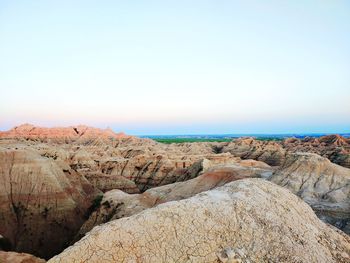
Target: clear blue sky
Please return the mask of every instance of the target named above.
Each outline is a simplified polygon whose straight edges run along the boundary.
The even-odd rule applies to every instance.
[[[242,133],[297,133],[320,132],[332,133],[350,132],[350,1],[303,1],[133,1],[0,1],[0,129],[6,129],[24,122],[45,126],[85,124],[103,128],[107,126],[133,134]]]

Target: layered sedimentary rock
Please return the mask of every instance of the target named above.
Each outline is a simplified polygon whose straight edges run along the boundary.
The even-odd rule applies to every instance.
[[[161,144],[155,144],[146,140],[143,146],[134,146],[131,141],[129,146],[121,146],[113,147],[109,145],[95,146],[74,145],[60,152],[54,151],[49,147],[40,149],[41,154],[56,160],[61,160],[70,165],[71,168],[83,175],[93,184],[101,190],[105,191],[116,188],[131,193],[137,192],[137,189],[131,184],[136,184],[140,192],[156,186],[157,186],[190,179],[196,177],[203,168],[202,163],[203,159],[208,159],[213,166],[216,163],[220,164],[234,162],[238,159],[229,153],[223,154],[214,154],[213,149],[209,150],[207,145],[203,144],[203,150],[195,146],[197,153],[193,153],[194,149],[190,149],[188,145],[180,145],[179,149],[175,146],[169,146]]]
[[[255,161],[250,160],[249,162],[243,161],[234,165],[219,167],[215,166],[207,169],[208,171],[197,177],[188,181],[175,183],[153,188],[148,190],[141,194],[135,194],[131,195],[119,190],[113,190],[105,193],[98,209],[90,215],[89,219],[83,225],[79,232],[79,238],[92,229],[94,226],[124,217],[130,216],[141,211],[162,203],[184,199],[192,196],[198,193],[212,189],[223,185],[229,182],[244,178],[259,177],[263,177],[267,174],[272,174],[272,168],[265,164]]]
[[[283,147],[292,152],[307,152],[316,153],[320,155],[329,159],[329,160],[342,166],[350,168],[350,138],[345,138],[339,135],[330,135],[328,136],[324,136],[319,138],[315,138],[307,137],[303,139],[290,138],[283,141],[282,144]]]
[[[124,177],[119,175],[112,175],[96,172],[92,172],[85,174],[85,176],[90,183],[98,189],[102,191],[102,192],[106,192],[109,191],[113,189],[119,189],[124,192],[132,194],[139,193],[140,191],[135,182]]]
[[[59,128],[55,129],[37,128],[30,126],[23,126],[1,134],[0,147],[0,162],[1,178],[3,182],[0,198],[0,233],[8,243],[7,245],[13,250],[27,252],[47,258],[63,249],[77,233],[87,216],[98,206],[99,200],[95,199],[100,193],[115,189],[119,189],[128,193],[139,193],[153,187],[194,178],[204,170],[221,163],[235,162],[237,158],[229,154],[215,155],[211,146],[207,144],[185,144],[180,146],[159,144],[151,140],[132,137],[115,136],[110,140],[103,129],[95,131],[89,128],[83,133],[78,128],[78,133],[72,128]],[[206,160],[204,169],[202,163]]]
[[[0,246],[4,249],[14,249],[35,254],[46,258],[60,251],[70,243],[74,237],[81,236],[98,224],[136,214],[167,202],[180,200],[240,178],[253,177],[271,178],[275,183],[285,186],[308,202],[316,212],[319,217],[349,233],[348,213],[349,195],[347,169],[337,166],[320,157],[309,157],[290,153],[298,151],[315,152],[335,162],[347,167],[348,149],[348,139],[338,136],[298,139],[291,138],[280,142],[264,142],[250,138],[243,138],[224,143],[205,142],[201,143],[161,144],[149,139],[143,139],[84,126],[75,126],[64,128],[42,128],[24,124],[7,132],[0,133],[0,179],[4,182],[0,188],[0,236]]]
[[[271,178],[271,181],[277,184],[289,189],[294,193],[299,196],[312,206],[319,215],[325,220],[335,225],[346,232],[350,234],[350,169],[332,163],[327,159],[316,154],[308,153],[296,153],[294,154],[288,154],[285,161],[274,173]]]
[[[41,141],[45,142],[68,143],[80,140],[79,141],[83,142],[89,140],[94,140],[98,138],[107,139],[119,139],[129,137],[122,133],[116,134],[110,129],[106,129],[104,130],[96,128],[86,126],[82,125],[67,127],[60,127],[52,128],[38,127],[33,125],[27,124],[23,124],[5,132],[0,132],[0,138],[23,139]]]
[[[139,191],[131,184],[135,183],[140,191],[144,191],[152,187],[190,179],[198,175],[201,169],[200,163],[206,156],[215,154],[216,143],[187,143],[179,145],[168,145],[160,144],[148,139],[143,139],[114,133],[110,130],[104,130],[83,126],[75,126],[64,128],[44,128],[31,125],[22,125],[7,132],[0,133],[0,138],[13,139],[18,140],[12,142],[20,147],[38,150],[42,155],[67,164],[74,170],[86,177],[97,187],[104,191],[116,188],[133,193]],[[225,160],[226,156],[216,157],[211,157]],[[44,144],[34,143],[37,141],[44,142]],[[23,145],[27,141],[27,148]],[[116,179],[121,182],[115,183]]]
[[[273,166],[277,166],[281,164],[284,160],[286,152],[279,143],[272,141],[262,141],[256,140],[252,138],[240,138],[235,140],[234,140],[222,149],[223,152],[230,152],[232,155],[240,157],[244,159],[252,159],[265,162],[266,163]]]
[[[308,205],[289,191],[276,185],[261,179],[245,179],[233,182],[221,187],[197,195],[189,199],[162,204],[129,217],[121,219],[96,227],[82,239],[48,262],[50,262],[159,262],[276,262],[350,262],[350,238],[319,220]]]
[[[80,227],[84,221],[84,217],[93,199],[97,194],[92,185],[83,177],[72,170],[64,163],[62,168],[54,161],[48,158],[40,156],[36,151],[24,150],[13,150],[0,149],[0,230],[1,235],[9,241],[12,250],[28,252],[45,258],[50,257],[64,248],[72,237],[72,236]]]
[[[226,145],[222,143],[220,150],[222,152],[229,152],[244,159],[253,159],[265,162],[273,166],[277,165],[277,166],[281,165],[284,161],[286,153],[291,152],[305,152],[316,153],[324,157],[329,159],[329,160],[342,166],[350,168],[350,138],[345,138],[339,135],[329,135],[316,138],[310,137],[306,137],[302,139],[292,138],[288,138],[282,141],[262,141],[251,138],[243,138],[235,139]]]
[[[197,157],[185,156],[154,154],[141,154],[131,158],[127,158],[119,157],[121,158],[110,159],[105,162],[101,163],[101,171],[112,176],[118,175],[126,178],[134,182],[138,186],[141,191],[143,191],[149,188],[164,184],[172,183],[177,181],[181,181],[192,178],[197,175],[201,168],[200,164],[198,162],[200,158]]]

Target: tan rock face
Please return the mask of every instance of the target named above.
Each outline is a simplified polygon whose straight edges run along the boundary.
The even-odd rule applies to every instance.
[[[180,200],[190,197],[198,193],[212,189],[223,185],[229,182],[244,178],[257,177],[261,177],[267,173],[272,174],[272,168],[265,164],[262,169],[260,162],[250,161],[249,166],[240,165],[237,161],[237,164],[224,167],[217,167],[212,168],[207,172],[193,179],[187,181],[170,184],[150,189],[141,194],[135,194],[131,195],[119,190],[113,190],[105,193],[100,206],[96,211],[91,214],[89,218],[84,224],[80,230],[78,236],[80,238],[95,226],[120,218],[130,216],[148,208],[153,207],[161,203]],[[247,162],[241,161],[246,165]]]
[[[81,240],[57,256],[53,258],[48,262],[176,262],[237,262],[258,262],[262,261],[279,262],[350,262],[350,241],[349,237],[328,226],[319,220],[307,204],[287,190],[261,179],[243,179],[197,195],[189,199],[162,204],[129,217],[121,219],[96,227]]]
[[[136,184],[141,192],[153,187],[190,179],[196,177],[203,168],[202,160],[207,159],[211,165],[236,162],[237,158],[228,153],[224,154],[214,154],[213,149],[209,152],[208,145],[204,144],[202,150],[195,146],[197,153],[193,154],[193,150],[186,145],[172,146],[150,143],[147,139],[142,146],[135,146],[132,141],[130,145],[125,145],[114,147],[107,145],[95,147],[87,146],[81,146],[69,149],[71,156],[66,162],[70,164],[71,168],[75,170],[89,179],[92,179],[93,174],[99,175],[103,175],[107,178],[113,178],[122,177]],[[115,183],[108,186],[106,182],[102,190],[115,188]],[[122,188],[116,187],[122,190],[128,187]],[[46,156],[48,153],[42,153]]]
[[[102,191],[102,192],[106,192],[115,189],[119,189],[124,192],[132,194],[139,193],[141,192],[135,183],[135,182],[124,177],[119,175],[110,175],[102,173],[96,172],[93,172],[85,174],[85,176],[90,183],[98,189]]]
[[[283,141],[282,146],[286,149],[291,152],[307,152],[316,153],[322,156],[327,158],[331,161],[345,167],[350,168],[350,138],[345,138],[339,135],[330,135],[318,138],[314,138],[294,139],[290,138]]]
[[[32,255],[24,253],[8,252],[0,251],[0,262],[3,263],[45,263],[46,261],[42,259],[35,257]]]
[[[159,154],[142,154],[129,158],[120,158],[116,160],[112,160],[101,164],[102,171],[113,176],[118,175],[122,176],[134,182],[142,192],[149,188],[174,182],[189,179],[197,175],[201,168],[200,164],[196,163],[201,159],[203,159],[203,156],[177,156],[179,155],[170,156]]]
[[[294,154],[288,154],[286,159],[282,166],[277,169],[271,177],[271,181],[279,185],[289,189],[294,193],[299,196],[312,206],[321,217],[325,220],[336,225],[345,232],[350,233],[350,169],[332,163],[327,159],[316,154],[306,153],[296,153]]]
[[[282,166],[277,169],[271,178],[272,181],[284,186],[296,193],[304,199],[314,202],[323,201],[333,203],[346,203],[350,197],[350,169],[331,163],[328,159],[322,157],[316,154],[308,153],[297,153],[293,154],[289,154]]]
[[[104,130],[87,126],[81,125],[69,127],[57,127],[53,128],[37,127],[29,124],[25,124],[14,128],[6,132],[0,132],[0,138],[5,138],[20,139],[18,138],[35,140],[47,142],[53,142],[62,143],[71,142],[79,140],[82,142],[86,140],[99,138],[106,139],[118,139],[130,137],[122,133],[116,134],[110,129],[106,129]]]
[[[284,161],[286,152],[305,152],[316,153],[328,159],[333,162],[345,167],[350,168],[350,139],[337,135],[330,135],[317,138],[313,138],[307,137],[303,139],[292,138],[288,138],[282,141],[261,141],[251,138],[242,138],[236,139],[226,145],[223,145],[221,151],[225,152],[229,152],[244,159],[252,159],[259,160],[274,166],[280,166]]]
[[[23,251],[44,257],[49,257],[61,250],[72,237],[72,233],[76,232],[80,227],[83,222],[85,214],[93,199],[96,194],[92,186],[87,180],[68,168],[64,171],[56,162],[47,158],[41,156],[34,151],[26,150],[0,150],[0,178],[1,182],[0,187],[0,233],[11,242],[12,249],[19,251]]]
[[[41,155],[47,157],[64,162],[80,174],[87,177],[91,183],[105,191],[115,188],[126,190],[131,193],[139,192],[132,186],[133,182],[141,192],[152,187],[190,179],[198,175],[201,169],[200,163],[206,156],[214,153],[215,143],[199,143],[175,145],[168,145],[160,144],[148,139],[143,139],[114,133],[110,130],[104,130],[83,126],[60,128],[45,128],[28,125],[22,125],[7,132],[0,133],[0,138],[4,139],[15,138],[9,144],[15,145],[20,142],[24,149],[30,148],[39,151]],[[214,157],[220,160],[232,158],[232,157]],[[120,183],[114,183],[116,179]],[[102,182],[101,178],[107,179]],[[45,143],[40,144],[36,141]]]
[[[264,162],[268,164],[273,166],[277,166],[281,164],[284,160],[286,152],[279,143],[271,141],[262,141],[256,140],[252,138],[240,138],[230,142],[227,146],[223,147],[223,152],[230,152],[232,155],[240,157],[243,159],[252,159]]]
[[[77,134],[75,129],[67,128],[48,129],[24,126],[12,130],[0,139],[0,162],[1,178],[4,183],[0,197],[0,232],[11,244],[14,250],[27,252],[47,258],[63,249],[77,233],[89,213],[93,211],[92,202],[100,190],[104,192],[114,189],[118,189],[130,193],[137,193],[156,186],[195,178],[203,169],[203,160],[206,160],[206,169],[221,163],[236,162],[237,158],[229,154],[215,155],[210,144],[197,144],[169,145],[159,144],[151,140],[131,137],[116,138],[112,140],[107,140],[95,133],[90,137],[88,129],[83,135],[80,127]],[[76,139],[78,133],[82,136]],[[2,139],[12,137],[16,139]]]
[[[293,138],[280,142],[264,142],[248,138],[241,138],[228,143],[188,143],[164,145],[148,139],[143,139],[84,126],[75,126],[64,128],[45,128],[23,125],[6,132],[0,132],[0,177],[2,184],[0,188],[0,232],[7,247],[9,239],[13,248],[19,251],[29,252],[46,258],[60,251],[69,244],[80,229],[80,234],[84,234],[95,225],[115,219],[131,216],[162,203],[184,199],[242,177],[259,177],[270,178],[272,174],[275,182],[288,188],[308,202],[322,219],[348,232],[349,200],[347,169],[337,166],[320,157],[304,160],[300,156],[291,158],[291,152],[299,150],[318,153],[347,167],[349,140],[338,136],[329,136],[316,139],[308,138],[301,140]],[[225,249],[219,253],[222,260],[237,250]],[[95,197],[106,192],[101,203]],[[93,212],[82,228],[80,227],[91,213]],[[272,169],[266,162],[276,167]]]

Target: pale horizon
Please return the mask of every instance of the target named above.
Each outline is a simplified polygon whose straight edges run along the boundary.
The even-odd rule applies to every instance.
[[[132,135],[209,134],[255,134],[350,133],[350,3],[346,1],[311,1],[298,3],[294,1],[248,1],[178,1],[171,3],[162,1],[142,2],[107,2],[103,4],[85,1],[61,1],[54,3],[46,1],[24,2],[0,1],[0,85],[1,89],[0,108],[0,130],[6,130],[24,123],[45,127],[77,125],[81,124],[102,128],[110,127],[116,132],[122,131]]]
[[[334,132],[330,131],[326,132],[322,131],[314,132],[271,132],[267,133],[261,132],[240,132],[242,133],[234,132],[229,133],[211,132],[204,132],[201,130],[196,133],[195,132],[181,133],[182,132],[174,133],[169,132],[151,133],[144,133],[132,132],[130,133],[123,130],[119,130],[109,126],[104,127],[102,126],[91,126],[84,124],[74,124],[62,126],[54,125],[48,126],[36,125],[32,123],[23,123],[4,129],[0,129],[0,133],[22,125],[33,125],[36,127],[49,128],[76,127],[81,125],[83,126],[87,126],[95,128],[106,129],[112,129],[116,133],[124,132],[129,135],[145,137],[152,136],[185,136],[208,135],[235,136],[245,136],[252,135],[250,136],[259,135],[278,135],[285,136],[290,135],[288,136],[299,135],[331,135],[335,134],[346,135],[350,135],[350,132]],[[178,127],[173,129],[181,131],[183,127]]]

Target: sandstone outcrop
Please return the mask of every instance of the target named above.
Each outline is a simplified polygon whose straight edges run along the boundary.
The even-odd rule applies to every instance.
[[[129,217],[124,218],[96,227],[82,239],[53,258],[49,262],[143,262],[322,262],[350,262],[350,241],[349,237],[319,220],[309,206],[288,190],[261,179],[245,179],[233,182],[226,185],[197,195],[188,199],[162,204]]]
[[[87,178],[102,191],[116,188],[122,190],[129,189],[130,183],[124,187],[113,184],[113,180],[120,178],[121,183],[134,182],[140,191],[144,191],[150,188],[175,182],[187,180],[195,177],[203,170],[202,161],[205,159],[210,160],[210,165],[229,163],[235,162],[240,158],[234,157],[230,153],[220,154],[214,154],[212,148],[210,153],[207,145],[203,145],[203,151],[196,145],[196,154],[192,153],[193,149],[189,150],[187,146],[180,145],[178,150],[175,146],[170,147],[160,144],[158,145],[150,144],[147,140],[144,146],[121,146],[115,147],[105,146],[101,147],[79,146],[70,148],[70,157],[65,162],[69,164],[72,168]],[[44,156],[49,156],[53,154],[51,150],[49,154],[42,150]],[[109,179],[102,184],[98,178],[103,178]],[[134,187],[130,193],[136,192]]]
[[[222,163],[230,164],[238,159],[229,154],[213,155],[213,149],[210,144],[202,144],[164,145],[151,140],[132,137],[119,138],[104,140],[105,136],[94,137],[87,136],[88,131],[78,139],[71,128],[59,128],[59,133],[53,129],[39,128],[24,126],[8,132],[6,136],[0,135],[0,162],[1,178],[5,183],[1,192],[0,198],[2,202],[0,206],[0,233],[10,244],[13,250],[31,253],[41,257],[47,258],[60,251],[71,242],[85,220],[98,204],[97,195],[113,189],[119,189],[128,193],[139,193],[153,187],[195,178],[204,170]],[[8,182],[14,180],[13,184]]]
[[[279,143],[272,141],[260,141],[253,138],[241,138],[231,141],[227,146],[223,147],[223,152],[230,152],[232,155],[237,156],[243,159],[252,159],[264,162],[268,164],[273,166],[277,166],[281,164],[284,160],[286,152]]]
[[[143,139],[85,126],[75,126],[63,128],[43,128],[30,125],[22,125],[7,132],[0,132],[0,179],[4,182],[0,186],[0,236],[0,247],[7,250],[11,248],[21,252],[28,252],[38,256],[48,258],[70,244],[73,238],[84,234],[96,225],[135,214],[170,201],[177,201],[214,188],[240,178],[255,177],[269,178],[277,184],[285,186],[305,200],[324,221],[328,222],[349,233],[349,197],[348,170],[332,163],[326,159],[312,155],[292,154],[299,151],[318,153],[335,163],[347,166],[349,158],[349,140],[340,136],[327,136],[319,138],[289,139],[282,141],[261,141],[250,138],[240,138],[228,143],[205,142],[201,143],[161,144],[149,139]]]
[[[141,154],[130,158],[117,158],[106,160],[106,162],[101,163],[101,171],[110,175],[113,176],[117,175],[122,176],[134,182],[142,192],[149,188],[178,181],[183,181],[195,177],[201,169],[200,163],[198,161],[201,159],[197,157],[186,156],[154,154]]]
[[[89,219],[83,225],[79,232],[79,238],[89,231],[95,226],[117,219],[130,216],[148,208],[153,207],[159,204],[171,201],[176,201],[190,197],[198,193],[212,189],[223,185],[229,182],[245,178],[262,177],[266,174],[272,174],[272,168],[265,164],[254,161],[250,161],[248,166],[246,161],[242,161],[243,165],[238,164],[220,167],[216,166],[209,169],[209,171],[193,179],[187,181],[170,184],[150,189],[141,194],[135,194],[131,195],[119,190],[113,190],[105,193],[98,209],[90,215]]]
[[[96,128],[86,126],[82,125],[67,127],[58,127],[52,128],[38,127],[33,125],[27,124],[23,124],[5,132],[0,132],[0,138],[21,139],[58,143],[70,143],[76,141],[85,142],[89,140],[101,139],[105,140],[112,139],[120,139],[130,137],[122,133],[115,134],[111,129],[106,129],[104,130]]]
[[[28,252],[46,258],[51,256],[63,249],[83,223],[87,211],[97,193],[91,184],[83,177],[76,173],[67,166],[63,168],[59,166],[56,162],[48,158],[43,157],[34,151],[28,150],[12,150],[0,149],[0,230],[0,234],[6,238],[11,244],[13,250]]]
[[[322,156],[327,158],[331,161],[345,167],[350,168],[350,138],[345,138],[339,135],[329,135],[318,138],[307,137],[303,139],[289,138],[282,142],[282,146],[286,149],[291,152],[307,152],[316,153]]]
[[[253,159],[265,162],[271,165],[276,166],[281,165],[284,161],[286,153],[291,152],[305,152],[316,153],[324,157],[329,159],[329,160],[342,166],[350,168],[350,138],[345,138],[339,135],[329,135],[317,138],[311,137],[306,137],[302,139],[294,138],[288,138],[281,141],[263,141],[252,138],[240,138],[232,140],[229,144],[221,144],[221,152],[229,152],[236,156],[246,159]]]
[[[327,159],[316,154],[308,153],[296,153],[294,154],[288,154],[285,161],[274,173],[271,178],[271,181],[290,190],[311,205],[314,209],[324,220],[328,221],[348,233],[350,233],[350,169],[332,163]]]
[[[96,172],[93,172],[85,174],[85,176],[90,183],[98,189],[102,191],[102,192],[106,192],[115,189],[119,189],[124,192],[131,194],[140,193],[140,191],[135,182],[124,177],[119,175],[110,175],[102,173]]]
[[[0,262],[3,263],[45,263],[46,261],[42,259],[36,257],[32,255],[24,253],[8,252],[0,251]]]

